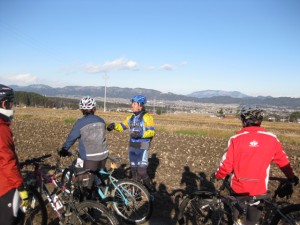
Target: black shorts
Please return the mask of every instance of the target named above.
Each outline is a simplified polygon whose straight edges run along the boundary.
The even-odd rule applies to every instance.
[[[20,205],[19,199],[19,195],[17,191],[16,193],[16,189],[12,189],[4,195],[0,197],[0,221],[1,225],[7,225],[18,224],[16,223],[17,219],[17,214],[22,212],[19,209],[19,203]]]
[[[141,149],[137,148],[129,147],[129,154],[130,166],[133,167],[147,167],[148,165],[148,149]]]

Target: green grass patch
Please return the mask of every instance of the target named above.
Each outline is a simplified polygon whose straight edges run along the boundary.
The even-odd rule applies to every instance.
[[[17,115],[17,118],[20,119],[28,119],[33,117],[33,115],[31,114],[24,114],[20,115]]]
[[[200,136],[208,136],[208,132],[204,130],[178,130],[174,132],[177,134],[185,135]]]
[[[69,119],[65,119],[64,122],[67,124],[73,124],[78,120],[74,118],[67,118]]]
[[[176,134],[187,135],[195,136],[208,137],[213,137],[225,139],[229,139],[233,134],[234,136],[234,132],[228,130],[216,129],[202,129],[200,130],[179,130],[175,131]]]

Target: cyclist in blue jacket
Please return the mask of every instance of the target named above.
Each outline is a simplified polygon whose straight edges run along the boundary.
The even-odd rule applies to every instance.
[[[108,125],[107,130],[110,131],[115,130],[121,132],[128,130],[130,134],[128,151],[132,175],[134,180],[142,181],[148,189],[152,192],[156,189],[154,187],[151,183],[149,176],[147,172],[148,163],[148,158],[151,141],[155,134],[154,123],[153,117],[145,111],[145,105],[147,101],[146,97],[142,95],[135,95],[131,100],[131,104],[133,112],[133,115],[128,115],[122,123],[112,123]]]
[[[96,102],[93,98],[89,97],[84,97],[79,104],[79,108],[84,116],[77,120],[68,136],[59,153],[62,157],[70,155],[70,152],[68,151],[74,143],[78,140],[79,142],[79,152],[80,158],[84,161],[83,166],[84,169],[89,169],[95,171],[99,169],[105,169],[105,165],[107,160],[108,154],[108,150],[106,140],[106,125],[104,119],[96,115],[95,116],[96,106]],[[91,190],[94,180],[95,175],[91,173],[89,183],[87,188]]]

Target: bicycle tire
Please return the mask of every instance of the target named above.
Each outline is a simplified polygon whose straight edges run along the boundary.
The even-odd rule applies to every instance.
[[[96,224],[103,225],[119,225],[119,223],[116,217],[103,205],[97,202],[91,201],[86,201],[80,203],[76,205],[76,209],[73,213],[72,222],[73,225],[91,225],[89,224],[98,225]]]
[[[118,188],[113,188],[111,191],[111,196],[113,199],[112,207],[117,214],[128,223],[136,224],[140,224],[148,221],[152,213],[152,201],[149,193],[145,186],[138,182],[133,180],[127,179],[122,179],[115,183]],[[123,195],[127,197],[128,203],[127,206],[120,192],[121,191]]]
[[[280,210],[281,212],[284,216],[283,216],[278,213],[275,215],[271,222],[271,225],[284,224],[291,224],[287,222],[285,218],[287,218],[293,221],[294,223],[292,224],[300,224],[300,204],[294,204],[285,207]]]
[[[233,224],[232,218],[232,214],[230,208],[226,204],[222,204],[219,206],[213,205],[209,205],[212,201],[211,196],[203,195],[199,194],[199,195],[190,196],[186,196],[181,203],[179,207],[179,211],[177,219],[177,225],[192,225],[215,224]]]
[[[26,209],[24,224],[25,225],[47,225],[48,216],[47,211],[44,200],[40,194],[34,187],[29,186],[25,188],[27,189],[29,201],[29,205]]]

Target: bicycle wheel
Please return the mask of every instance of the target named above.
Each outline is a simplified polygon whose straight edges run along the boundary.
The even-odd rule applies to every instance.
[[[76,208],[75,213],[73,213],[72,224],[75,225],[98,225],[96,224],[103,225],[119,225],[119,223],[116,217],[103,205],[97,202],[91,201],[87,201],[79,203],[75,206]]]
[[[208,196],[195,195],[194,197],[189,196],[185,197],[181,203],[179,207],[179,212],[177,222],[180,225],[187,225],[218,224],[233,224],[232,220],[231,209],[224,204],[219,203],[219,205],[211,204],[213,199]]]
[[[287,224],[293,224],[297,225],[300,224],[300,204],[293,204],[295,205],[290,205],[283,208],[280,211],[282,214],[277,213],[274,217],[271,222],[271,225],[275,225],[280,224],[280,225]]]
[[[113,198],[113,202],[112,206],[115,212],[125,220],[130,223],[139,224],[143,223],[149,219],[152,213],[152,202],[148,190],[140,183],[133,180],[126,179],[122,179],[115,183],[117,187],[111,190],[111,197]]]
[[[42,197],[41,196],[37,190],[36,190],[32,187],[27,187],[26,189],[28,193],[29,203],[29,205],[26,210],[25,217],[24,225],[47,225],[47,222],[48,216],[45,204]]]

